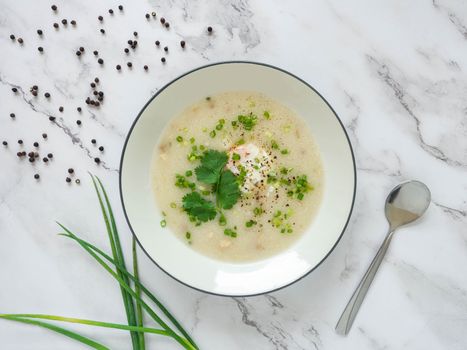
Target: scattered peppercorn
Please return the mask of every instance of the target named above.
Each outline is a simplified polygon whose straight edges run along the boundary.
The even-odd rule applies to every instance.
[[[36,90],[34,90],[31,92],[33,96],[37,96],[38,94]]]
[[[35,174],[34,177],[36,180],[40,178],[40,175],[39,174]]]
[[[108,10],[109,14],[113,14],[114,13],[113,9],[110,9]]]
[[[82,110],[82,108],[81,107],[77,107],[77,110],[80,114]]]
[[[31,157],[29,157],[29,162],[33,163],[35,160],[35,158]]]
[[[75,182],[75,183],[79,185],[80,183],[80,179],[76,179]]]
[[[79,51],[82,52],[86,51],[85,50],[84,47],[79,47]]]
[[[18,91],[16,87],[13,87],[12,90],[12,92],[16,93]]]
[[[151,13],[152,17],[156,17],[156,12],[153,12]]]
[[[120,65],[116,65],[116,69],[119,70],[121,69],[121,66]]]
[[[50,93],[46,92],[45,94],[44,92],[44,96],[47,98],[50,98],[51,94],[50,96]]]
[[[100,146],[99,149],[102,153],[104,151],[104,147],[102,146]]]
[[[77,23],[75,20],[72,20],[70,21],[71,25],[75,26]]]
[[[213,29],[211,26],[208,26],[207,29],[208,33],[212,33]]]
[[[101,27],[100,32],[103,34],[105,34],[105,30],[102,28]]]
[[[5,147],[6,145],[7,147],[8,143],[7,141],[3,141],[2,143]]]
[[[146,65],[145,64],[143,68],[145,68],[143,69],[147,71],[148,70],[148,66]]]
[[[14,113],[10,113],[10,117],[13,118],[15,118],[15,114]]]
[[[53,116],[49,116],[49,121],[55,121],[56,118]]]
[[[81,52],[80,51],[76,51],[76,55],[79,56],[81,55]]]
[[[133,41],[132,40],[128,40],[127,42],[129,45],[133,45]]]
[[[66,182],[69,183],[71,182],[71,178],[67,177],[66,178]]]
[[[73,174],[74,173],[74,169],[73,168],[69,168],[68,171],[69,174]]]
[[[39,143],[38,142],[34,142],[33,145],[33,146],[37,148],[38,146],[39,148]]]
[[[45,157],[42,159],[44,163],[46,163],[50,160],[46,157]]]
[[[60,106],[59,109],[60,112],[63,112],[64,111],[64,107],[62,106]]]
[[[11,34],[10,37],[11,40],[15,40],[15,35]]]
[[[51,8],[53,11],[57,11],[57,6],[56,5],[52,5]]]
[[[21,144],[19,145],[23,144],[23,140],[19,139],[17,142],[19,143],[17,144]]]
[[[165,57],[162,57],[161,60],[162,63],[165,63],[166,61]]]
[[[160,41],[158,40],[156,40],[155,43],[156,46],[159,46],[160,45]]]
[[[95,56],[98,56],[98,51],[96,50],[94,50],[93,53]]]
[[[166,22],[165,25],[166,28],[169,28],[170,27],[170,23],[168,22]]]
[[[17,152],[17,156],[20,157],[24,156],[23,155],[23,153],[21,152]]]
[[[139,34],[135,31],[134,30],[133,34],[136,38],[138,35]]]
[[[37,85],[33,85],[32,88],[32,90],[38,90],[38,86]]]
[[[43,47],[39,46],[38,49],[39,52],[43,52]]]
[[[99,83],[99,78],[97,77],[95,77],[94,80],[95,83]]]
[[[129,53],[129,49],[127,48],[125,48],[124,51],[125,53]]]
[[[23,39],[21,38],[19,38],[17,39],[18,43],[23,44]]]
[[[81,125],[82,124],[81,120],[78,120],[76,121],[77,125]]]
[[[146,13],[145,15],[146,19],[149,19],[150,17],[149,13]]]
[[[34,152],[34,157],[37,158],[39,157],[39,153],[38,152]]]
[[[53,26],[54,28],[58,29],[59,27],[58,23],[54,23]]]
[[[160,23],[163,24],[165,23],[165,18],[163,17],[160,18]]]
[[[92,144],[96,144],[97,140],[96,142],[96,139],[92,139],[91,142]]]
[[[101,23],[103,20],[103,16],[98,16],[98,19]]]
[[[66,19],[62,19],[61,23],[64,25],[67,25],[67,20]]]
[[[168,48],[166,45],[164,48],[165,53],[166,52],[168,52]]]
[[[43,139],[47,139],[47,136],[49,136],[45,133],[42,134]]]
[[[118,8],[120,11],[123,11],[123,6],[121,5],[119,5]]]
[[[184,48],[185,48],[185,44],[186,45],[185,41],[182,40],[180,43],[181,47]]]
[[[130,62],[128,62],[127,65],[130,69],[132,67],[132,63]]]
[[[98,94],[98,92],[97,91],[93,91],[93,95],[97,96]]]
[[[50,160],[51,159],[53,158],[53,154],[52,153],[48,153],[47,156]]]
[[[95,158],[94,159],[95,163],[99,164],[101,160],[99,160],[101,159],[97,157]]]
[[[96,84],[92,82],[93,83],[90,83],[91,88],[95,88],[96,86]]]
[[[99,58],[98,61],[98,63],[102,65],[104,62],[105,61],[101,58]]]
[[[40,29],[38,29],[37,32],[37,34],[41,36],[42,34],[43,36],[43,31]]]

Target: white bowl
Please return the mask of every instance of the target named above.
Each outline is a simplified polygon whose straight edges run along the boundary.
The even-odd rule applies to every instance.
[[[279,289],[300,279],[317,267],[331,252],[344,232],[352,211],[356,187],[356,175],[354,158],[350,142],[341,122],[326,100],[313,88],[301,79],[283,70],[264,64],[249,62],[224,62],[201,67],[179,77],[160,90],[144,107],[135,120],[126,139],[121,159],[120,178],[120,192],[125,215],[132,231],[146,254],[165,272],[182,283],[199,290],[220,295],[237,296],[255,295]],[[189,105],[207,96],[222,92],[240,90],[256,91],[263,93],[295,111],[308,123],[321,152],[324,170],[325,186],[322,204],[312,224],[299,240],[287,250],[266,260],[244,263],[232,263],[215,260],[196,252],[169,231],[160,227],[161,210],[157,208],[152,191],[150,173],[153,150],[163,129],[172,117],[176,116]]]

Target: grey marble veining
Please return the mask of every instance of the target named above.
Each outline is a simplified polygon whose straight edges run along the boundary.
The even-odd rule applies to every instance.
[[[141,254],[141,269],[145,284],[150,285],[190,331],[203,349],[301,350],[306,349],[439,349],[462,350],[467,348],[467,275],[462,268],[467,265],[467,2],[456,0],[371,2],[365,1],[276,1],[240,0],[219,2],[178,0],[121,1],[126,10],[119,14],[117,3],[88,1],[57,1],[58,13],[51,12],[50,3],[0,0],[0,141],[7,140],[9,147],[0,149],[0,273],[0,313],[35,312],[119,322],[125,322],[118,287],[75,244],[57,236],[57,219],[99,246],[107,247],[104,231],[87,172],[94,172],[104,180],[114,207],[126,252],[130,247],[130,233],[123,219],[118,192],[118,169],[124,138],[139,110],[154,93],[178,75],[203,64],[225,60],[252,60],[274,64],[299,75],[323,94],[342,119],[354,147],[358,171],[358,190],[354,213],[340,244],[320,267],[298,283],[274,293],[250,298],[226,298],[203,294],[176,283]],[[422,180],[431,188],[434,202],[418,225],[399,231],[348,337],[337,336],[333,328],[343,308],[382,240],[387,226],[383,211],[385,195],[398,182],[412,178]],[[75,342],[34,327],[0,321],[0,338],[4,349],[82,349]],[[114,349],[129,349],[129,337],[123,332],[76,327]],[[40,152],[54,152],[54,159],[47,166],[20,161],[16,156],[18,149],[30,150],[34,141],[41,141]],[[84,100],[90,93],[89,83],[98,75],[106,100],[100,109],[86,107]],[[176,345],[168,339],[149,337],[149,349],[177,349]],[[147,21],[143,14],[154,11],[170,20],[170,30],[163,29],[158,21]],[[122,51],[134,31],[138,32],[138,48],[127,55]],[[66,186],[67,168],[73,167],[82,185]],[[52,28],[64,18],[77,20],[78,26]],[[165,66],[160,62],[165,44],[170,47]],[[93,137],[106,148],[102,154],[90,141]],[[98,50],[105,63],[101,67],[91,51]],[[35,84],[39,86],[39,97],[32,96],[28,90]],[[10,40],[10,33],[25,40],[23,46]],[[78,58],[74,53],[82,45],[86,52]],[[212,35],[205,34],[207,25],[215,27]],[[32,177],[36,171],[42,176],[38,184]],[[183,39],[188,45],[183,51],[178,42]],[[42,96],[47,90],[53,96],[48,100]],[[156,39],[162,42],[160,50],[153,44]],[[35,33],[40,28],[45,32],[42,38]],[[132,70],[125,67],[128,60],[134,64]],[[47,142],[40,139],[43,132],[48,134]],[[99,14],[105,18],[101,25],[96,18]],[[115,12],[111,17],[107,11],[111,5]],[[94,157],[102,158],[100,165],[95,164]],[[23,149],[15,141],[24,139]],[[123,65],[119,74],[115,64]],[[148,73],[141,68],[149,64]],[[45,47],[41,55],[38,46]]]

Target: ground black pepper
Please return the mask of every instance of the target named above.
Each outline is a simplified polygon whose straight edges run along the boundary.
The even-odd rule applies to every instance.
[[[130,62],[128,62],[127,65],[130,69],[132,67],[132,63]]]
[[[81,55],[81,53],[78,49],[78,51],[76,51],[76,55],[79,56]]]
[[[7,141],[3,141],[2,143],[5,147],[6,145],[7,147],[8,143]]]
[[[15,35],[11,34],[10,37],[11,40],[15,40]]]
[[[21,144],[19,145],[23,144],[23,140],[19,139],[17,142],[19,143],[17,144]]]
[[[167,46],[165,46],[164,49],[165,52],[169,52],[167,51],[169,50]]]
[[[167,29],[170,27],[170,23],[168,22],[167,23],[166,21],[165,26]]]
[[[101,58],[99,58],[98,61],[98,63],[102,65],[104,62],[105,61]]]
[[[149,13],[146,13],[145,15],[146,19],[149,19],[150,17]]]
[[[185,44],[186,45],[185,41],[182,40],[180,43],[181,47],[184,48],[185,48]]]
[[[43,36],[43,31],[40,29],[38,29],[37,32],[37,34],[41,36],[42,34]]]
[[[77,125],[81,125],[82,124],[81,120],[78,120],[76,121]]]
[[[38,49],[38,51],[42,53],[43,51],[43,47],[39,46]]]
[[[102,146],[100,146],[99,149],[102,153],[104,151],[104,147]]]
[[[73,174],[74,173],[74,169],[73,168],[69,168],[68,171],[69,174]]]
[[[16,93],[18,91],[16,87],[13,87],[12,90],[12,92]]]
[[[91,142],[92,144],[96,144],[97,140],[96,142],[96,139],[92,139]]]
[[[33,145],[34,147],[38,148],[39,147],[39,143],[38,142],[34,142]]]
[[[105,34],[105,30],[102,28],[101,27],[100,32],[103,34]]]
[[[113,9],[109,9],[108,11],[110,15],[111,13],[111,16],[114,12]]]
[[[70,21],[71,25],[75,26],[77,23],[75,20],[72,20]]]
[[[62,106],[60,106],[59,109],[60,112],[63,112],[64,111],[64,107]]]
[[[53,11],[57,11],[57,6],[56,5],[52,5],[51,8]]]
[[[163,17],[160,18],[160,23],[163,24],[165,23],[165,18]]]
[[[120,11],[123,11],[123,6],[121,5],[119,5],[118,8]]]
[[[67,25],[67,20],[66,19],[62,19],[61,23],[64,25]]]
[[[50,96],[50,93],[46,92],[45,94],[44,92],[44,96],[47,98],[50,98],[51,94]]]
[[[165,57],[162,57],[161,60],[162,63],[165,63],[166,61]]]
[[[103,20],[103,16],[98,16],[98,19],[101,23]]]
[[[71,182],[71,178],[67,177],[66,178],[66,182],[69,183]]]
[[[121,69],[121,66],[120,65],[116,65],[116,69],[119,70]]]
[[[46,163],[50,160],[46,157],[45,157],[42,159],[44,163]]]
[[[98,51],[96,50],[94,50],[93,53],[95,56],[98,56]]]
[[[208,25],[207,30],[209,34],[212,33],[213,29],[210,25],[209,27]]]
[[[86,51],[85,50],[84,47],[79,47],[79,51],[82,52]]]
[[[93,83],[90,83],[91,88],[95,88],[96,86],[96,84],[92,82]]]
[[[129,49],[127,47],[126,49],[125,47],[124,52],[128,54],[129,53]]]
[[[97,158],[94,158],[95,163],[99,164],[101,162],[100,158],[96,157]]]
[[[148,66],[146,65],[145,64],[143,68],[145,68],[143,69],[147,71],[148,70]]]
[[[15,114],[14,113],[10,113],[10,117],[13,118],[15,118]]]
[[[96,77],[95,76],[94,81],[96,84],[99,83],[99,79],[100,78]]]
[[[47,134],[45,133],[42,134],[43,139],[47,139]]]
[[[77,111],[81,113],[82,109],[81,107],[77,107]]]
[[[47,156],[50,160],[51,159],[53,158],[53,154],[52,153],[48,153]]]
[[[49,116],[49,120],[51,121],[55,121],[56,118],[53,116]]]
[[[34,177],[36,180],[40,178],[40,175],[39,174],[35,174]]]
[[[138,35],[139,34],[135,31],[134,30],[133,34],[136,38]]]
[[[23,42],[24,42],[22,38],[19,38],[17,39],[18,43],[23,44]]]
[[[59,27],[58,23],[54,23],[53,26],[54,28],[58,29]]]

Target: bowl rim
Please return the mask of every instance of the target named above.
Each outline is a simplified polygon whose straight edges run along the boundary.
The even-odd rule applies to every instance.
[[[262,295],[280,290],[296,283],[304,278],[319,267],[328,257],[334,250],[340,241],[349,223],[355,204],[357,185],[357,175],[354,151],[347,132],[340,118],[328,101],[310,84],[296,75],[286,70],[270,64],[262,62],[239,60],[234,60],[230,61],[220,61],[200,66],[190,70],[178,76],[167,83],[155,93],[141,109],[132,123],[130,128],[126,136],[121,155],[119,167],[119,187],[120,199],[126,221],[133,237],[147,257],[163,272],[181,284],[195,290],[208,294],[225,297],[249,297]],[[354,181],[353,188],[352,201],[346,221],[338,238],[327,254],[312,268],[296,279],[282,286],[258,293],[250,294],[238,294],[234,295],[218,293],[195,287],[175,277],[169,272],[163,269],[148,253],[138,239],[134,231],[127,214],[123,197],[122,184],[122,171],[127,145],[133,131],[141,116],[152,101],[162,92],[171,85],[180,79],[194,72],[214,66],[229,64],[246,64],[257,65],[277,70],[288,75],[302,83],[310,89],[320,97],[330,109],[337,120],[343,131],[348,143],[352,159]]]

